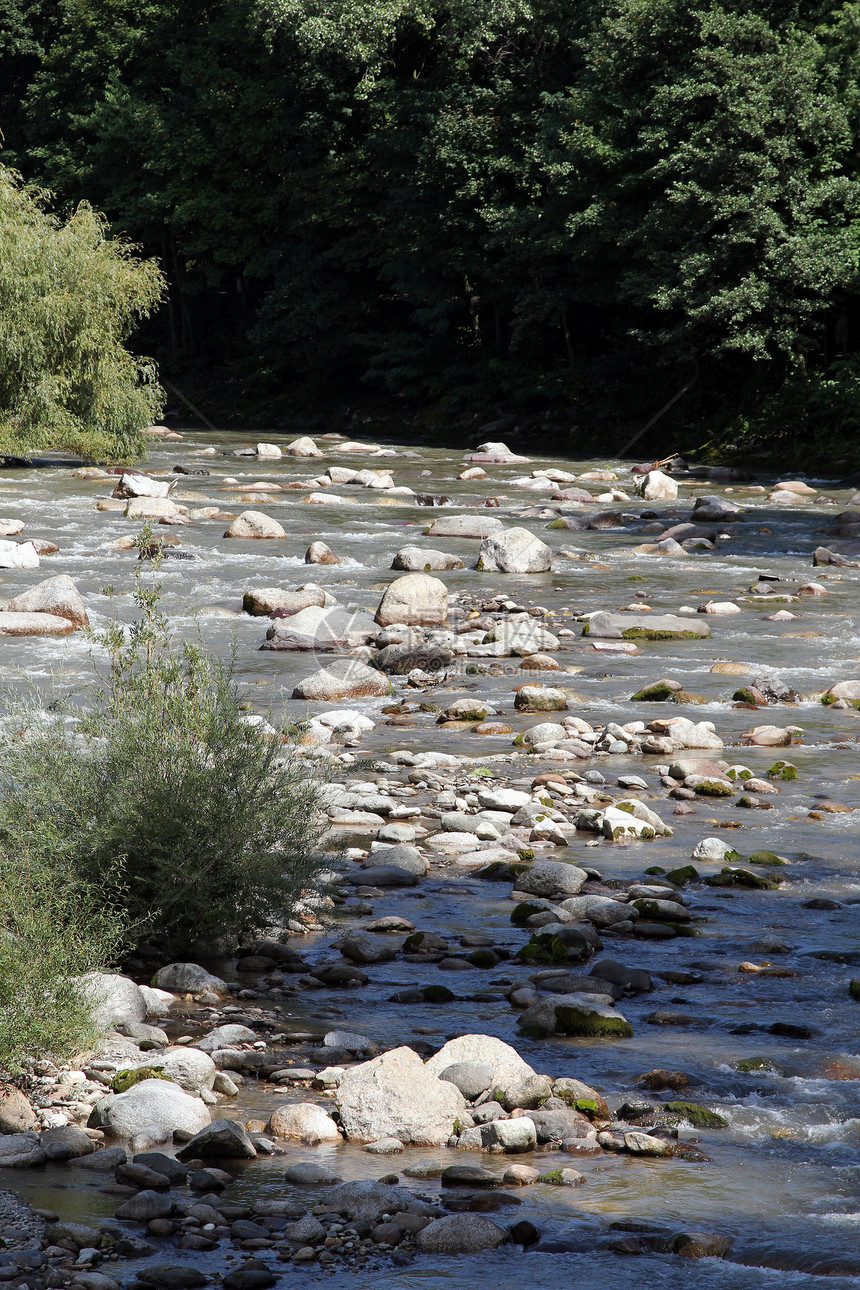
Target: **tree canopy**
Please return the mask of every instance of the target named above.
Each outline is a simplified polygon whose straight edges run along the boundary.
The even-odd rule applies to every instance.
[[[1,0],[0,72],[8,71],[0,107],[9,160],[72,206],[85,199],[104,211],[113,228],[159,257],[170,287],[157,327],[147,332],[171,372],[202,365],[224,367],[255,389],[300,382],[306,389],[377,390],[408,400],[481,408],[491,400],[564,407],[583,425],[639,418],[696,378],[677,415],[704,425],[736,427],[773,412],[787,391],[799,423],[845,382],[856,386],[860,103],[860,6],[779,0],[711,5],[699,0],[242,0],[57,0]]]
[[[105,221],[84,201],[63,221],[46,210],[46,195],[26,189],[14,173],[0,166],[0,453],[19,454],[60,447],[92,457],[121,460],[139,457],[143,447],[142,431],[159,411],[161,393],[152,364],[135,358],[125,344],[136,322],[156,309],[162,292],[161,274],[154,262],[137,260],[128,244],[109,236]]]

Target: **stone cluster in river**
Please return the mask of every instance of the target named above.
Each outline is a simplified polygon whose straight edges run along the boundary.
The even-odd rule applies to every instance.
[[[716,660],[711,670],[727,678],[719,705],[684,687],[663,660],[602,719],[574,688],[583,662],[622,660],[668,643],[679,657],[703,641],[720,646],[725,623],[791,622],[800,604],[823,598],[837,584],[759,576],[744,590],[701,590],[657,613],[638,592],[628,604],[595,610],[596,592],[555,610],[539,602],[554,569],[600,569],[582,551],[553,547],[555,533],[616,531],[645,569],[727,551],[756,511],[719,494],[677,501],[695,477],[643,470],[624,492],[615,472],[539,468],[504,483],[547,502],[493,515],[495,496],[464,515],[438,510],[421,537],[395,533],[374,602],[352,603],[348,538],[287,547],[288,529],[264,510],[289,488],[306,507],[356,508],[370,495],[382,506],[447,506],[450,496],[397,485],[393,460],[382,470],[339,465],[286,484],[226,479],[237,514],[178,491],[183,482],[135,472],[77,472],[111,485],[100,511],[159,524],[154,552],[169,555],[194,524],[216,525],[227,549],[249,546],[321,566],[303,575],[264,574],[235,588],[234,611],[267,620],[263,651],[296,655],[306,672],[292,690],[300,755],[329,765],[323,844],[333,876],[327,897],[298,907],[289,925],[244,946],[224,981],[196,963],[162,964],[144,955],[128,969],[150,985],[111,975],[87,983],[107,1036],[78,1070],[35,1066],[24,1088],[0,1095],[0,1169],[62,1163],[100,1175],[118,1204],[115,1221],[50,1225],[0,1262],[0,1278],[19,1285],[114,1290],[122,1257],[135,1258],[141,1285],[202,1285],[180,1252],[237,1251],[247,1261],[222,1279],[228,1290],[270,1286],[282,1261],[331,1269],[514,1245],[543,1248],[535,1225],[511,1220],[523,1188],[586,1188],[589,1166],[640,1158],[659,1171],[673,1158],[708,1169],[707,1135],[724,1129],[730,1109],[680,1069],[643,1071],[638,1086],[594,1088],[578,1079],[580,1055],[650,1029],[687,1037],[723,1023],[680,995],[714,973],[748,991],[798,974],[777,961],[791,950],[791,929],[763,927],[727,952],[712,948],[731,922],[729,899],[741,891],[773,914],[772,895],[803,894],[804,855],[743,845],[721,806],[764,821],[799,777],[818,787],[791,759],[803,736],[795,705],[812,697],[849,716],[860,702],[860,682],[838,674],[812,694],[761,667]],[[88,624],[88,605],[66,574],[34,584],[0,606],[0,635],[69,633]],[[726,1236],[643,1224],[633,1215],[599,1237],[616,1254],[666,1253],[691,1258],[729,1254]],[[521,1043],[549,1047],[554,1059],[530,1065],[511,1045],[479,1032],[428,1042],[429,1027],[409,1027],[415,1008],[446,1026],[447,1007],[491,1005]],[[457,934],[420,915],[420,896],[438,884],[504,911],[504,918]],[[368,1166],[408,1153],[402,1174],[343,1184],[331,1167],[305,1158],[352,1142],[367,1151]],[[231,1202],[221,1196],[249,1160],[283,1161],[285,1187],[277,1199]],[[362,1000],[392,967],[403,975],[388,998],[402,1031],[397,1043],[361,1031]],[[0,568],[36,569],[51,544],[25,539],[22,521],[1,522]],[[860,511],[836,516],[832,545],[815,549],[814,564],[844,568],[859,551]],[[643,950],[700,939],[714,957],[654,971]],[[458,754],[398,746],[398,725],[463,735]],[[810,1038],[787,1005],[730,1032]],[[499,442],[486,442],[459,479],[486,481],[493,466],[529,462]],[[243,454],[260,461],[324,456],[312,438],[281,446],[262,442]],[[279,1102],[266,1120],[239,1120],[232,1109],[251,1085]],[[698,814],[695,841],[667,872],[662,844]],[[816,494],[798,481],[783,481],[768,498],[785,509]],[[288,1018],[292,999],[336,1022],[302,1032]],[[606,876],[629,847],[642,862],[637,876]],[[819,821],[849,808],[819,795],[805,818]],[[365,761],[361,744],[391,727],[388,749]],[[736,1064],[749,1077],[778,1068],[758,1056]],[[491,704],[472,684],[485,676],[501,678]],[[749,711],[747,731],[732,735],[724,714]],[[293,583],[300,576],[324,577],[334,565],[343,584]],[[336,441],[337,453],[369,453],[371,445]],[[315,931],[325,948],[297,948],[305,931]],[[842,988],[848,1007],[860,994],[856,980]],[[412,1163],[416,1145],[439,1153]]]

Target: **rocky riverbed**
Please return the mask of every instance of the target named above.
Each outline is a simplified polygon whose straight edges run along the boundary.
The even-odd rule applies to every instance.
[[[325,764],[330,895],[230,958],[213,952],[176,965],[142,955],[123,977],[92,980],[105,1043],[72,1071],[40,1064],[23,1090],[0,1097],[0,1282],[85,1290],[220,1283],[232,1290],[323,1280],[357,1287],[498,1284],[679,1287],[846,1287],[858,1283],[858,1079],[858,713],[860,670],[856,632],[860,499],[831,481],[745,477],[741,472],[633,471],[605,461],[524,459],[491,441],[468,453],[324,437],[272,443],[158,434],[143,472],[105,472],[64,464],[2,471],[0,487],[0,658],[6,680],[73,687],[87,677],[89,643],[80,628],[131,610],[136,534],[147,517],[163,550],[164,605],[177,631],[237,656],[260,720],[289,723],[308,762]]]

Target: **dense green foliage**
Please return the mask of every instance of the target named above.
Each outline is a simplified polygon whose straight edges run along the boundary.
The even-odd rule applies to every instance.
[[[78,976],[109,964],[119,948],[123,920],[76,880],[64,880],[53,866],[47,867],[21,853],[0,858],[0,1073],[17,1075],[34,1055],[67,1060],[89,1047],[95,1038],[91,1006]]]
[[[160,356],[174,372],[194,364],[226,367],[255,389],[299,381],[310,389],[365,389],[480,409],[491,399],[565,406],[582,426],[648,416],[690,380],[695,383],[671,414],[692,427],[835,431],[859,428],[852,355],[860,344],[857,280],[860,201],[860,5],[775,0],[710,5],[698,0],[220,0],[0,0],[0,120],[14,164],[73,204],[85,198],[163,264],[171,289],[160,319]]]
[[[259,718],[247,714],[230,666],[220,664],[194,642],[174,647],[158,607],[159,587],[139,582],[135,595],[142,613],[129,632],[117,624],[100,638],[111,666],[95,679],[93,705],[84,713],[57,704],[46,710],[42,700],[8,726],[0,748],[0,861],[8,868],[25,855],[38,872],[57,874],[58,886],[97,892],[103,905],[121,911],[129,941],[146,940],[176,952],[200,944],[211,947],[286,919],[300,898],[318,888],[319,783]]]
[[[155,263],[138,261],[127,244],[108,235],[105,222],[85,201],[63,222],[46,211],[44,196],[26,190],[14,174],[0,166],[0,452],[18,453],[60,447],[96,457],[130,460],[142,454],[144,429],[159,411],[160,391],[152,365],[135,358],[124,345],[135,325],[155,309],[161,296],[161,275]]]

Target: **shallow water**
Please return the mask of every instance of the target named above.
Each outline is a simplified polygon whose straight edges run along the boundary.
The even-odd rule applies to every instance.
[[[644,645],[636,656],[594,654],[576,630],[557,658],[583,671],[537,678],[570,686],[582,700],[572,709],[593,724],[679,715],[713,722],[727,746],[723,756],[762,774],[781,755],[800,770],[767,810],[739,810],[733,799],[700,800],[691,815],[672,818],[670,801],[655,802],[675,836],[639,844],[589,844],[589,834],[558,854],[599,868],[605,879],[638,877],[649,865],[683,865],[700,839],[716,833],[745,854],[768,848],[792,859],[777,892],[692,888],[691,903],[702,936],[666,942],[605,935],[604,955],[655,973],[655,991],[619,1003],[635,1032],[630,1040],[523,1040],[503,982],[527,974],[512,964],[453,974],[397,961],[372,967],[360,993],[319,991],[279,1001],[289,1023],[322,1032],[333,1023],[393,1046],[432,1026],[432,1042],[477,1029],[506,1039],[538,1070],[578,1076],[619,1102],[640,1073],[657,1066],[688,1072],[692,1095],[727,1118],[727,1129],[692,1131],[711,1163],[539,1154],[541,1168],[573,1165],[587,1175],[583,1188],[523,1188],[510,1215],[534,1220],[546,1240],[571,1240],[582,1252],[509,1251],[456,1260],[420,1256],[410,1268],[386,1268],[385,1281],[399,1290],[484,1284],[614,1290],[637,1280],[655,1290],[849,1287],[860,1279],[860,1006],[848,997],[848,978],[860,974],[859,713],[829,710],[813,699],[754,712],[731,707],[731,693],[755,675],[777,677],[808,695],[860,674],[856,620],[859,568],[811,570],[811,555],[852,493],[812,480],[831,501],[786,507],[743,489],[687,480],[675,503],[614,502],[595,507],[555,502],[509,481],[546,464],[577,472],[610,466],[630,493],[630,471],[606,461],[534,458],[531,465],[489,466],[486,481],[458,482],[464,454],[447,449],[407,448],[391,459],[338,454],[338,444],[322,439],[325,459],[269,461],[197,454],[206,445],[228,452],[250,442],[245,436],[187,434],[181,442],[156,443],[145,468],[204,467],[209,476],[182,478],[171,496],[186,505],[261,510],[283,523],[289,537],[276,542],[223,540],[223,519],[172,529],[193,561],[166,560],[160,571],[165,608],[178,634],[197,634],[223,656],[235,645],[238,667],[258,709],[295,720],[323,707],[289,699],[294,683],[318,665],[309,655],[259,652],[268,622],[240,614],[243,591],[319,581],[344,604],[375,612],[397,548],[422,542],[475,560],[477,541],[422,537],[423,528],[443,512],[348,485],[331,489],[350,505],[302,505],[305,490],[238,499],[249,483],[305,480],[332,464],[391,469],[397,484],[449,494],[455,514],[495,495],[501,506],[485,513],[505,520],[534,505],[556,505],[573,516],[607,509],[635,516],[645,509],[685,519],[695,496],[721,494],[746,507],[746,518],[716,552],[677,559],[633,554],[643,525],[601,532],[548,531],[540,518],[516,520],[577,560],[558,555],[551,573],[525,577],[460,571],[440,575],[449,587],[488,599],[497,591],[526,606],[541,605],[562,615],[625,606],[640,592],[655,611],[738,597],[744,612],[729,618],[709,617],[710,639]],[[0,597],[12,596],[44,577],[67,572],[80,586],[96,629],[113,613],[130,620],[136,552],[111,551],[108,544],[138,528],[120,514],[95,510],[114,482],[78,480],[68,468],[4,471],[0,477],[0,515],[27,522],[22,538],[50,538],[62,548],[36,571],[0,571]],[[418,888],[373,898],[373,916],[396,912],[449,937],[482,930],[516,951],[524,936],[510,925],[508,888],[440,867]],[[353,704],[378,722],[356,752],[358,778],[376,778],[360,760],[397,749],[451,751],[481,759],[511,752],[511,736],[438,729],[435,714],[416,714],[411,725],[386,724],[381,700]],[[78,634],[59,640],[1,640],[0,661],[4,681],[85,693],[91,679],[89,642]],[[601,1249],[609,1223],[629,1218],[681,1229],[719,1230],[734,1237],[732,1261],[688,1262],[660,1255],[624,1260]],[[404,698],[444,705],[463,693],[479,693],[519,732],[539,719],[513,712],[513,688],[529,678],[512,660],[490,661],[488,675],[455,675],[428,693],[404,692]],[[72,1169],[6,1173],[4,1183],[64,1215],[111,1214],[113,1205]],[[311,1150],[291,1145],[288,1158],[332,1163],[344,1178],[382,1176],[429,1151],[379,1159],[348,1145]],[[630,693],[665,674],[708,699],[703,707],[628,703]],[[799,973],[788,979],[738,973],[739,961],[768,957],[750,948],[762,931],[778,932],[793,948],[770,959]],[[282,1155],[247,1166],[228,1196],[284,1194]],[[830,594],[781,605],[742,597],[762,571],[787,579],[774,590],[788,593],[814,577]],[[639,773],[650,784],[647,799],[664,797],[654,767],[664,758],[602,755],[595,763],[613,786],[618,773]],[[264,1119],[285,1095],[272,1086],[248,1084],[219,1114]],[[730,747],[750,726],[802,726],[803,740],[790,749]],[[387,1002],[394,988],[440,980],[458,993],[454,1004],[401,1006]],[[362,1289],[376,1284],[379,1274],[285,1268],[284,1285],[331,1277]],[[339,567],[304,566],[304,550],[318,538],[348,559]],[[495,768],[514,779],[557,768],[532,757]],[[703,974],[701,984],[676,986],[657,979],[657,973],[693,966]],[[645,1020],[658,1007],[688,1013],[689,1025],[657,1027]],[[851,813],[808,818],[818,794],[854,807]],[[740,1074],[734,1067],[742,1057],[768,1057],[781,1073]],[[328,957],[332,935],[315,934],[299,946],[310,960]],[[710,673],[718,659],[751,664],[750,677]],[[767,1031],[775,1020],[811,1028],[801,1041]],[[815,895],[840,901],[835,911],[802,908]],[[793,622],[767,623],[764,615],[785,606],[798,616]],[[852,966],[814,956],[820,951],[845,953]],[[437,1195],[436,1183],[408,1181],[418,1193]],[[368,915],[344,914],[344,923],[361,927]],[[549,626],[575,625],[560,615]]]

